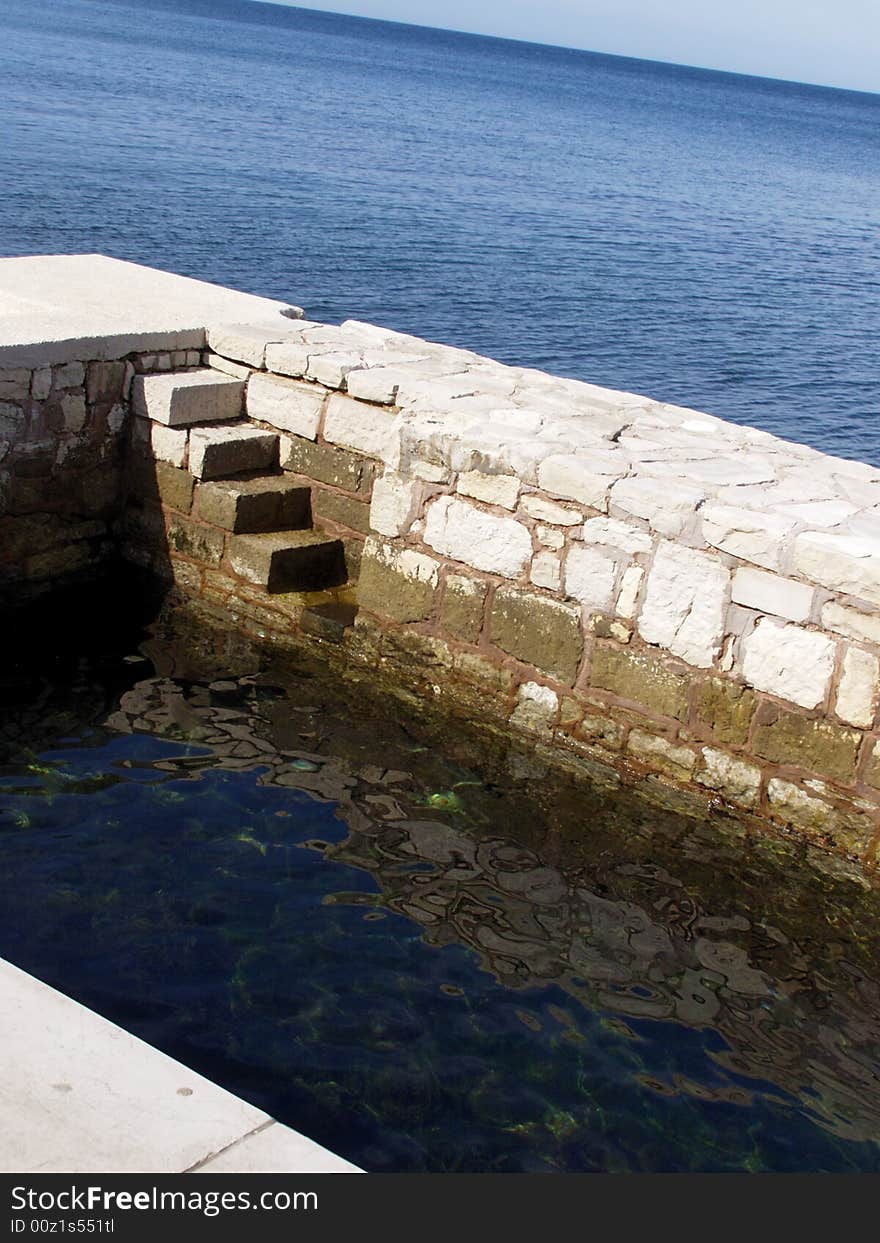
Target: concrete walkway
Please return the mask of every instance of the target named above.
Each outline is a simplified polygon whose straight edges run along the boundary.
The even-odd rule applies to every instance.
[[[0,1172],[7,1173],[280,1173],[361,1172],[357,1168],[4,960],[0,959],[0,1066]]]
[[[84,359],[117,358],[136,350],[171,350],[203,347],[206,326],[213,323],[243,323],[290,327],[290,315],[303,315],[298,307],[97,254],[36,256],[0,259],[0,367],[44,367]]]

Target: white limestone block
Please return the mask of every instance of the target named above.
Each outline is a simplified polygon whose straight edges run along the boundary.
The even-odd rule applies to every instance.
[[[390,544],[369,537],[364,544],[364,558],[377,561],[392,568],[398,573],[434,588],[438,587],[440,565],[435,559],[409,548],[399,549]]]
[[[332,395],[328,402],[324,424],[324,438],[329,442],[383,460],[389,460],[397,440],[399,420],[385,409],[370,406],[342,395]]]
[[[703,747],[701,755],[701,763],[695,775],[695,781],[709,789],[719,792],[732,801],[747,807],[755,807],[758,801],[761,779],[761,771],[756,765],[748,763],[729,754],[709,747]]]
[[[760,618],[752,633],[743,640],[742,674],[748,684],[805,708],[814,708],[823,702],[833,673],[836,643],[827,636],[769,618]]]
[[[240,380],[247,381],[251,374],[251,368],[213,353],[207,355],[207,364],[211,369]]]
[[[538,586],[555,591],[559,590],[561,582],[561,559],[550,552],[542,552],[536,554],[533,560],[530,573],[531,582]]]
[[[576,526],[581,522],[583,515],[578,511],[561,505],[535,494],[525,494],[520,501],[520,509],[529,516],[542,523],[565,527]]]
[[[412,371],[396,366],[389,367],[376,367],[352,372],[347,378],[347,390],[352,397],[362,400],[382,404],[393,404],[396,400],[400,384],[412,375]]]
[[[522,683],[518,689],[515,708],[510,718],[511,723],[534,732],[545,732],[553,725],[558,708],[558,697],[552,689],[534,682]]]
[[[248,324],[230,324],[208,327],[206,335],[209,348],[226,359],[260,369],[264,366],[266,347],[269,342],[277,343],[290,335],[283,330],[266,328]],[[300,337],[296,334],[295,341],[299,343]]]
[[[781,617],[794,622],[804,622],[809,618],[815,593],[814,588],[799,581],[785,578],[769,572],[748,567],[738,567],[733,575],[732,592],[732,602],[769,614]]]
[[[540,487],[554,496],[579,502],[606,512],[609,487],[624,474],[627,468],[627,459],[620,451],[609,449],[575,454],[554,454],[544,459],[538,466],[538,482]]]
[[[628,514],[646,520],[654,530],[672,539],[677,538],[693,524],[698,506],[706,499],[704,488],[677,480],[664,480],[640,476],[634,476],[621,480],[612,487],[610,499],[612,510],[616,507]]]
[[[709,503],[701,510],[701,529],[707,543],[743,559],[773,570],[781,568],[781,544],[797,525],[795,519],[767,511],[759,512],[736,507]]]
[[[186,429],[171,428],[157,423],[148,423],[145,419],[136,421],[146,423],[150,430],[149,438],[152,455],[158,460],[179,468],[183,467],[186,461],[188,440],[188,433]]]
[[[663,540],[656,554],[648,575],[645,597],[638,620],[638,629],[644,641],[664,647],[688,663],[703,668],[711,666],[721,644],[724,630],[724,619],[730,572],[713,556]]]
[[[639,565],[631,565],[626,570],[622,578],[615,608],[617,615],[624,618],[632,618],[635,614],[637,598],[645,572]]]
[[[565,539],[564,534],[556,528],[542,525],[537,525],[535,533],[537,538],[541,544],[551,549],[558,551],[564,547]]]
[[[796,536],[794,543],[794,568],[821,586],[863,599],[871,603],[880,604],[880,541],[863,536],[815,532],[807,532]]]
[[[310,355],[306,371],[307,377],[330,388],[338,389],[343,387],[349,374],[362,366],[360,353],[335,351]]]
[[[206,368],[186,372],[139,375],[134,378],[132,389],[132,403],[135,414],[169,426],[181,427],[199,423],[210,423],[237,418],[241,415],[244,385],[241,381]]]
[[[604,612],[610,612],[613,599],[618,567],[618,562],[597,548],[574,545],[569,548],[565,563],[565,593],[588,608]]]
[[[871,727],[877,713],[878,674],[880,667],[877,656],[857,647],[850,647],[845,653],[835,708],[838,717],[850,724],[866,729]]]
[[[823,627],[846,637],[880,645],[880,614],[863,612],[830,600],[822,609],[821,618]]]
[[[322,406],[325,394],[313,385],[260,372],[251,374],[246,391],[246,412],[250,418],[267,423],[280,430],[313,440],[317,437]]]
[[[409,471],[413,476],[426,482],[444,484],[450,482],[451,472],[447,466],[429,462],[417,461],[410,465]]]
[[[316,348],[302,341],[290,341],[288,342],[267,344],[265,351],[265,366],[267,371],[291,377],[300,378],[304,376],[309,363],[309,355],[318,352]]]
[[[603,517],[597,517],[588,520],[583,526],[582,537],[585,543],[610,547],[631,554],[649,552],[654,544],[650,534],[639,528],[616,519]]]
[[[477,471],[471,471],[460,474],[457,485],[457,491],[463,495],[472,497],[488,504],[494,504],[509,510],[515,509],[520,487],[520,480],[514,475],[487,475]]]
[[[516,579],[522,574],[532,555],[532,541],[529,531],[515,519],[488,514],[461,500],[446,496],[435,501],[428,509],[424,542],[437,551],[474,568]]]
[[[390,537],[403,536],[409,529],[415,514],[419,496],[419,488],[417,484],[392,473],[387,473],[374,482],[370,511],[370,525],[373,530]]]

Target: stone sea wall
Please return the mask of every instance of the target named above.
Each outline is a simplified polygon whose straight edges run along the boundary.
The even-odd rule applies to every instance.
[[[334,326],[268,315],[264,323],[206,325],[194,349],[93,357],[0,370],[0,582],[6,598],[34,593],[120,553],[167,579],[183,597],[204,600],[232,621],[278,637],[302,634],[333,643],[334,660],[360,662],[422,695],[448,699],[481,718],[550,746],[591,770],[682,800],[733,808],[871,866],[880,841],[880,728],[880,468],[842,460],[689,409],[520,368],[359,322]],[[197,412],[194,389],[216,405]]]
[[[0,366],[0,598],[5,606],[20,603],[70,579],[96,570],[117,554],[114,527],[120,509],[128,433],[130,388],[135,373],[153,368],[173,369],[200,363],[199,350],[154,354],[131,353],[121,358],[84,357],[46,365]]]
[[[276,337],[244,327],[210,330],[208,361],[246,380],[246,416],[282,433],[282,467],[313,484],[315,515],[352,544],[362,539],[355,628],[345,639],[354,655],[420,673],[428,693],[456,693],[486,714],[584,757],[767,817],[830,849],[872,862],[877,846],[880,775],[877,722],[880,657],[880,469],[828,456],[688,409],[518,368],[353,321],[335,328],[304,322]]]

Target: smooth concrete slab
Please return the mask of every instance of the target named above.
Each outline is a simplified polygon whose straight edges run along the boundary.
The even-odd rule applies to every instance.
[[[0,1173],[98,1173],[171,1173],[197,1170],[214,1161],[216,1172],[251,1172],[284,1170],[288,1172],[352,1172],[355,1167],[81,1005],[0,958],[0,1066]]]
[[[204,347],[210,324],[242,322],[290,329],[291,320],[303,315],[299,307],[102,255],[88,254],[0,258],[0,367],[41,367],[75,360],[119,358],[132,351],[171,350]]]
[[[277,1122],[272,1124],[253,1133],[223,1152],[205,1162],[192,1172],[197,1173],[332,1173],[363,1173],[359,1168]]]

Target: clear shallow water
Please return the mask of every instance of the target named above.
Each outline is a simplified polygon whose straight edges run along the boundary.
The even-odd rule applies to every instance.
[[[795,85],[229,0],[5,0],[0,16],[4,193],[0,207],[0,253],[98,250],[303,304],[317,318],[361,317],[526,364],[690,405],[837,453],[879,462],[880,375],[876,364],[880,247],[880,96]]]
[[[108,635],[95,599],[64,609],[82,622],[82,636],[47,650],[35,627],[31,655],[4,669],[0,715],[0,953],[369,1170],[880,1170],[880,991],[876,974],[879,894],[816,871],[787,843],[748,840],[731,824],[692,821],[553,777],[533,759],[375,701],[362,685],[336,685],[318,665],[272,664],[240,636],[194,632],[180,613],[141,643],[118,622]]]

